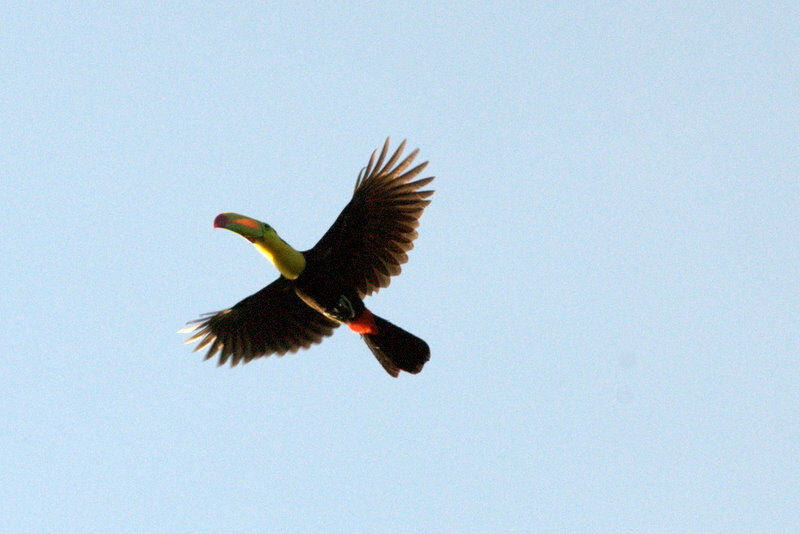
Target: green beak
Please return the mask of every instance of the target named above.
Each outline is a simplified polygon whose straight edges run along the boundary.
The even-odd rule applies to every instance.
[[[243,215],[235,213],[222,213],[215,218],[214,223],[214,228],[223,228],[234,232],[242,236],[251,241],[264,236],[265,224],[259,221]]]

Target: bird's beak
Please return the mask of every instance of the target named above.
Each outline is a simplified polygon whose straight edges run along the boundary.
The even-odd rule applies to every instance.
[[[214,228],[223,228],[234,232],[244,237],[252,242],[256,239],[264,236],[264,223],[246,216],[235,213],[222,213],[215,218],[214,223]]]

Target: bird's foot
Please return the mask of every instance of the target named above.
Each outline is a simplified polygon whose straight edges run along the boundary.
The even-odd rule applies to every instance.
[[[347,297],[342,295],[333,309],[329,311],[329,315],[336,320],[342,322],[348,322],[354,319],[355,313],[352,305]]]

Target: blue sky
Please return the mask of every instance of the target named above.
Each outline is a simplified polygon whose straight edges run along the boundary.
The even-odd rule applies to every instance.
[[[0,531],[45,531],[722,532],[792,531],[800,528],[800,354],[798,274],[800,270],[800,16],[792,3],[659,4],[575,3],[554,5],[467,3],[166,5],[133,3],[3,7],[0,34],[0,207],[5,225],[0,242],[1,340]],[[343,328],[311,351],[220,369],[182,345],[176,330],[200,313],[228,307],[276,278],[276,270],[241,239],[211,227],[217,213],[234,210],[267,221],[296,248],[312,247],[346,203],[359,168],[388,135],[420,148],[437,190],[403,274],[367,302],[372,310],[429,341],[433,356],[421,374],[390,379],[356,335]]]

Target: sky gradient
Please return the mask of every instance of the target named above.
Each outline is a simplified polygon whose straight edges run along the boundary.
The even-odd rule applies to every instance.
[[[0,158],[1,262],[0,531],[598,532],[775,532],[800,530],[800,105],[800,13],[792,3],[702,5],[589,3],[483,5],[479,3],[162,5],[137,3],[0,7]],[[390,379],[356,335],[344,328],[309,351],[222,369],[186,348],[176,330],[201,313],[226,308],[275,279],[277,271],[239,237],[211,227],[216,214],[230,210],[267,221],[296,249],[311,248],[348,201],[357,173],[387,136],[420,148],[436,190],[403,273],[366,303],[374,312],[427,340],[433,355],[421,374]]]

